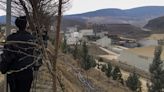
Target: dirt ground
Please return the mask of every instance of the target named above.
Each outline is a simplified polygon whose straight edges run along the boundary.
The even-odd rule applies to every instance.
[[[4,80],[3,75],[0,74],[0,92],[4,92],[3,87],[4,89],[3,80]]]
[[[92,42],[89,46],[89,53],[92,55],[107,55],[108,53],[102,50],[96,45],[93,43]]]
[[[77,76],[78,73],[76,72],[80,72],[83,77],[84,75],[84,79],[86,79],[89,84],[93,87],[95,91],[90,91],[93,92],[131,92],[129,89],[117,82],[112,80],[112,79],[107,78],[104,73],[100,72],[99,70],[95,69],[94,68],[87,71],[85,71],[80,68],[79,67],[77,61],[73,60],[72,57],[73,56],[67,55],[69,56],[64,56],[64,57],[70,65],[74,65],[72,66],[78,71],[75,71],[61,59],[59,60],[61,60],[59,66],[58,65],[59,70],[61,73],[63,77],[61,78],[64,80],[64,84],[67,91],[65,92],[85,92],[86,88],[83,83],[80,82]]]
[[[122,72],[124,80],[125,79],[127,79],[130,73],[129,71],[130,67],[129,66],[129,70],[127,67],[128,66],[124,66],[120,64],[120,63],[116,61],[118,56],[113,54],[111,56],[110,52],[112,51],[107,50],[106,52],[109,52],[109,54],[107,55],[99,55],[99,57],[103,57],[101,58],[105,59],[106,63],[110,62],[110,60],[113,65],[122,66],[119,68],[122,68]],[[140,80],[142,84],[142,92],[148,92],[147,85],[147,79],[143,77],[141,77]],[[128,69],[128,72],[126,71],[125,70],[126,67]],[[138,72],[138,71],[136,72],[140,74],[142,72]],[[101,49],[103,50],[102,48]],[[104,50],[105,51],[105,48]],[[112,63],[112,61],[113,61],[113,62]]]
[[[62,86],[65,91],[66,92],[131,92],[128,88],[115,81],[114,81],[111,79],[106,77],[105,74],[94,68],[87,71],[84,71],[84,70],[80,68],[80,66],[78,62],[78,60],[74,60],[72,56],[73,55],[64,55],[61,57],[59,57],[57,65],[58,75],[62,84]],[[62,92],[61,89],[61,85],[60,87],[58,82],[58,92]],[[41,85],[38,87],[46,86],[46,87],[51,86],[53,86],[48,83],[48,86],[46,85]],[[45,75],[44,73],[40,76],[46,76],[50,75],[46,73]],[[106,54],[106,53],[102,51],[101,54]],[[2,89],[0,88],[0,92],[3,92]],[[45,80],[44,82],[46,83],[46,81],[44,78],[42,81]],[[42,91],[37,91],[40,92],[44,92]]]

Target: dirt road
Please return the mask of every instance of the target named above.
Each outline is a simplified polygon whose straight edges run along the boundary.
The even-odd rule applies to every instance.
[[[99,55],[99,56],[108,60],[117,60],[117,59],[119,55],[120,54],[117,54],[107,49],[100,47],[101,50],[102,48],[102,50],[107,52],[108,53],[110,54],[106,55]],[[148,92],[147,85],[146,87],[147,79],[140,77],[140,80],[142,84],[142,92]],[[123,70],[121,70],[124,80],[127,79],[130,73]]]

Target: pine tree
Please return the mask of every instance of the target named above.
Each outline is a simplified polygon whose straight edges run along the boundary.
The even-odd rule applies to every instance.
[[[83,69],[87,70],[91,68],[91,61],[90,63],[91,58],[88,53],[88,48],[85,41],[84,43],[83,41],[82,48],[82,55],[81,53],[82,57],[82,64],[81,64]]]
[[[74,59],[77,59],[78,57],[78,46],[77,43],[74,47],[73,54]]]
[[[67,53],[67,41],[65,36],[64,35],[64,40],[62,44],[62,51],[63,53]]]
[[[83,68],[86,70],[89,70],[91,67],[90,56],[88,54],[86,57],[86,60],[83,62],[84,64]]]
[[[68,53],[72,53],[73,52],[71,47],[69,46],[67,46],[67,49]]]
[[[93,56],[90,56],[91,58],[90,57],[91,67],[96,67],[96,65],[97,65],[95,60]]]
[[[116,66],[113,71],[112,74],[113,81],[114,80],[121,80],[122,79],[122,75],[120,70],[118,66]]]
[[[149,72],[151,73],[151,85],[149,87],[149,92],[163,92],[162,89],[164,89],[164,76],[163,63],[160,58],[162,51],[162,46],[157,46],[159,47],[156,47],[154,54],[154,58],[152,64],[150,64]]]
[[[111,76],[112,72],[111,74],[112,70],[112,66],[111,63],[108,63],[108,66],[106,71],[106,75],[107,77],[111,77]]]
[[[82,50],[81,48],[78,54],[75,54],[79,56],[80,56],[81,62],[81,67],[86,70],[90,69],[91,68],[96,66],[96,62],[94,58],[92,57],[94,56],[89,55],[88,50],[88,48],[86,42],[83,42],[82,46]]]
[[[99,70],[100,68],[100,64],[98,62],[97,67]]]
[[[129,75],[128,79],[126,80],[126,84],[129,89],[130,89],[134,92],[141,92],[141,83],[139,79],[139,77],[134,71],[133,73]]]
[[[103,62],[103,59],[100,57],[98,61],[101,62]]]
[[[85,41],[84,43],[83,41],[82,48],[82,57],[85,61],[87,59],[88,53],[88,48]]]
[[[104,72],[106,72],[107,68],[106,64],[105,64],[103,65],[102,66],[101,71]]]

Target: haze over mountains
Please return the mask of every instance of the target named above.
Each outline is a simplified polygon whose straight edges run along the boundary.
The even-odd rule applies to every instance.
[[[0,23],[5,23],[6,19],[5,18],[7,17],[3,16],[0,16]]]
[[[146,7],[141,7],[129,9],[123,10],[115,8],[103,9],[90,12],[80,14],[68,15],[64,17],[67,19],[76,19],[81,20],[92,23],[103,24],[107,23],[110,24],[120,24],[122,23],[127,24],[131,24],[139,27],[143,27],[149,20],[162,16],[164,16],[164,6],[144,6]]]
[[[76,24],[83,25],[83,23],[88,23],[105,24],[130,24],[138,27],[142,27],[146,25],[147,24],[149,20],[159,17],[164,16],[164,6],[147,6],[143,7],[140,7],[129,9],[124,10],[115,8],[103,9],[89,12],[80,14],[69,15],[65,15],[63,21],[67,23],[64,23],[65,26],[71,26],[71,23]],[[5,16],[0,16],[0,23],[5,23]]]

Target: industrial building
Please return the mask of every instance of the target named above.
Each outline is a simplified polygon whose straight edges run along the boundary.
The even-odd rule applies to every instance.
[[[112,40],[111,42],[111,39],[105,36],[105,37],[102,38],[96,41],[98,45],[99,45],[103,47],[109,48],[111,44]]]
[[[82,35],[83,37],[86,36],[91,36],[95,35],[93,29],[83,29],[79,31]]]

